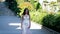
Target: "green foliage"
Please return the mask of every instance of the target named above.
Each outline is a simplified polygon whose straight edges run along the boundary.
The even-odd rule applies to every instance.
[[[32,21],[42,24],[42,22],[41,22],[44,16],[46,16],[47,13],[37,12],[39,11],[36,12],[35,10],[34,12],[30,12],[31,18]]]
[[[26,2],[25,0],[16,0],[19,5],[19,8],[21,8],[21,10],[20,10],[21,12],[20,12],[20,16],[22,13],[24,9],[22,9],[22,8],[25,8],[28,5],[29,5],[28,8],[30,8],[29,10],[32,11],[33,10],[33,11],[41,11],[42,10],[42,8],[40,4],[38,1],[34,1],[34,0],[27,0]],[[25,2],[26,4],[24,4]],[[30,4],[29,3],[30,3]],[[31,8],[32,7],[32,8]],[[30,9],[31,9],[31,10]]]
[[[36,10],[43,8],[39,6],[41,6],[39,2],[38,1],[36,8]]]
[[[18,4],[17,4],[16,0],[6,0],[6,1],[8,4],[8,8],[10,9],[16,14],[20,12],[20,8],[18,8]]]
[[[39,2],[38,1],[30,0],[30,2],[33,6],[35,11],[36,10],[37,12],[38,9],[42,9],[42,8]]]
[[[42,9],[42,8],[39,2],[36,1],[34,4],[34,8],[35,8],[37,12],[38,9]]]
[[[34,7],[34,0],[30,0],[30,2]]]
[[[45,24],[47,27],[47,25],[51,26],[49,25],[53,26],[54,26],[55,18],[54,19],[55,16],[51,14],[48,15],[46,15],[43,19],[42,21],[44,26]]]
[[[60,15],[57,15],[56,18],[56,26],[59,30],[60,28]]]
[[[47,27],[57,31],[60,32],[59,29],[60,31],[60,15],[56,14],[57,15],[49,14],[45,16],[42,21],[42,25],[46,26]]]
[[[25,1],[23,0],[16,0],[16,1],[19,5]]]
[[[60,32],[60,13],[54,14],[47,14],[46,12],[42,12],[36,11],[38,12],[34,11],[32,11],[30,12],[31,20],[35,22],[43,25],[56,31]]]

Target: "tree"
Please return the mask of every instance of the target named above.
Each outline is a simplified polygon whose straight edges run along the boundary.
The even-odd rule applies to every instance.
[[[18,5],[16,1],[17,0],[6,0],[6,1],[8,4],[8,8],[12,10],[15,14],[16,15],[18,15],[16,14],[20,12],[19,7],[17,7]]]

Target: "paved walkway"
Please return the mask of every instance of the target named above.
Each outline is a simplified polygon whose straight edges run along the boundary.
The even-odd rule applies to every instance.
[[[19,18],[15,16],[14,15],[9,9],[3,6],[3,8],[0,8],[2,10],[0,12],[2,12],[0,15],[0,34],[21,34],[21,22],[20,18]],[[31,28],[30,29],[32,34],[53,34],[53,32],[51,32],[45,28],[41,25],[37,24],[33,22],[31,22]],[[1,6],[0,5],[0,7],[1,7]],[[4,9],[4,10],[3,11],[3,9]]]

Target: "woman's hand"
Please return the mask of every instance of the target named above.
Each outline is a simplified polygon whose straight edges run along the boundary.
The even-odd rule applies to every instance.
[[[30,27],[31,26],[27,27],[30,28]]]
[[[28,26],[27,24],[28,29],[29,29],[31,25],[30,20]]]

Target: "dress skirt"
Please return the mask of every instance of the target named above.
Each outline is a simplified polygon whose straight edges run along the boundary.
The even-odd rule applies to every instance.
[[[30,29],[31,28],[29,28],[24,25],[22,27],[22,34],[31,34]]]

